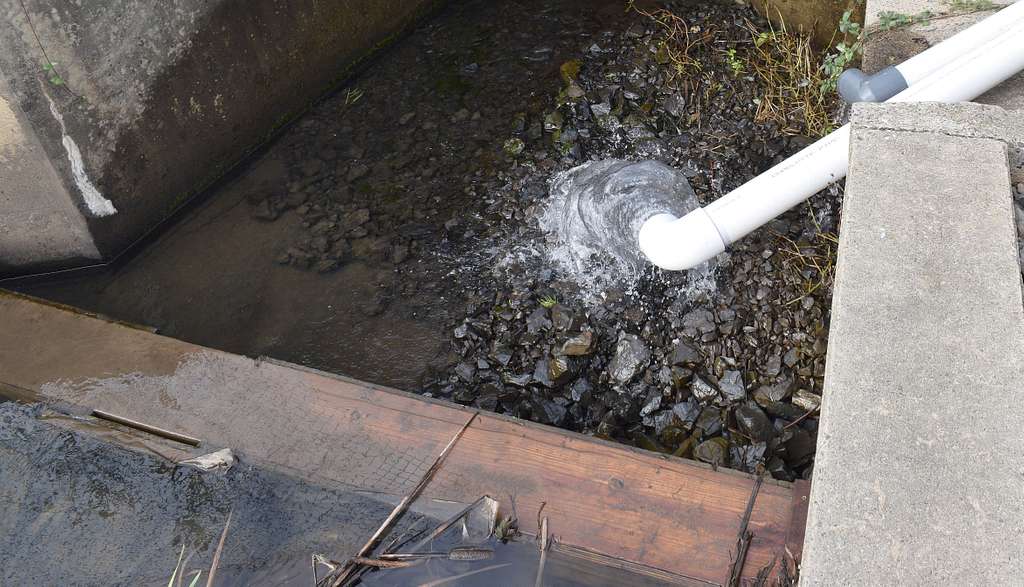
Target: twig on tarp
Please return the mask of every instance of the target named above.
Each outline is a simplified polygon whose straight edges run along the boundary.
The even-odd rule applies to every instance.
[[[378,558],[370,558],[357,556],[352,558],[353,562],[359,565],[367,566],[376,568],[391,569],[406,568],[420,564],[426,559],[400,560],[386,560]]]
[[[148,433],[195,447],[199,447],[201,443],[200,439],[196,438],[177,432],[155,426],[97,409],[92,410],[92,416],[128,427],[143,431]]]
[[[332,587],[340,587],[345,584],[361,566],[355,562],[356,558],[365,557],[376,547],[384,535],[391,530],[394,525],[407,510],[411,503],[416,500],[440,468],[448,454],[476,418],[478,413],[474,413],[448,443],[411,492],[402,499],[389,515],[378,529],[352,559],[348,560],[332,583]]]
[[[742,519],[736,546],[736,556],[731,567],[727,585],[730,587],[739,587],[746,556],[753,537],[753,533],[748,528],[754,505],[761,485],[763,481],[763,474],[758,474],[754,482],[744,515]]]
[[[214,581],[229,528],[233,512],[233,507],[229,512],[216,549],[213,558],[207,580],[206,587],[211,587],[214,585]]]
[[[544,517],[540,522],[539,527],[539,543],[540,555],[538,569],[535,582],[535,587],[542,587],[543,583],[543,578],[546,562],[547,552],[550,546],[548,527],[548,518]]]
[[[387,561],[413,561],[429,559],[438,559],[442,558],[454,561],[470,561],[485,560],[493,558],[494,550],[488,547],[474,546],[459,546],[453,548],[446,552],[404,553],[383,553],[378,556],[378,560]]]

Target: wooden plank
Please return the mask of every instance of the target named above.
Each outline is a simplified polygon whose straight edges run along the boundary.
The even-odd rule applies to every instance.
[[[195,436],[209,447],[230,446],[248,459],[321,483],[337,483],[392,495],[407,494],[472,412],[464,408],[272,361],[258,361],[188,344],[16,296],[0,296],[0,382],[90,409],[100,409]],[[754,480],[749,476],[655,454],[493,414],[481,413],[454,449],[424,495],[433,498],[467,503],[486,493],[508,506],[513,498],[524,530],[530,532],[542,504],[553,533],[565,544],[704,582],[725,583],[740,523]],[[752,578],[761,567],[782,556],[793,521],[793,488],[769,481],[762,484],[749,525],[754,534],[744,574]]]
[[[798,563],[802,560],[804,540],[810,497],[809,499],[811,483],[802,479],[795,482],[792,489],[792,516],[786,541],[787,548],[795,561]]]

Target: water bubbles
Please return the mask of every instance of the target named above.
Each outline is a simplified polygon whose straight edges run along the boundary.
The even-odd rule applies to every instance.
[[[593,284],[598,286],[635,280],[647,263],[639,249],[637,236],[644,222],[654,214],[665,213],[681,216],[697,208],[699,204],[683,173],[656,161],[633,162],[616,159],[607,159],[585,163],[558,175],[551,182],[550,198],[540,219],[540,226],[554,242],[549,257],[564,272],[582,285]]]

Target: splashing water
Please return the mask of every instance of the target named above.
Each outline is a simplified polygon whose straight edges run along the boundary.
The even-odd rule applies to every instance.
[[[569,275],[579,277],[609,277],[617,279],[635,277],[646,262],[639,248],[638,237],[641,225],[653,215],[665,213],[681,216],[699,207],[696,196],[683,173],[657,161],[634,162],[614,159],[587,162],[563,173],[552,181],[549,202],[540,219],[540,227],[558,241],[550,256]]]

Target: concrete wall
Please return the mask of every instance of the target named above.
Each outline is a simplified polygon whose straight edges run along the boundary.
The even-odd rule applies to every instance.
[[[0,17],[8,25],[0,28],[0,75],[8,84],[0,93],[7,112],[5,120],[17,120],[18,136],[39,138],[34,156],[45,153],[66,191],[44,183],[0,194],[0,272],[23,271],[78,262],[91,257],[110,258],[160,221],[261,143],[272,131],[346,75],[350,67],[424,13],[436,0],[106,0],[102,2],[23,0],[0,0]],[[34,231],[36,244],[14,243],[19,214],[41,202],[46,209],[64,209],[69,225],[87,225],[94,249],[87,237],[77,245],[56,245],[66,228],[58,222],[50,229]],[[64,83],[53,84],[44,68],[49,57]]]
[[[864,4],[863,0],[751,0],[751,5],[763,16],[769,19],[776,28],[784,27],[791,31],[802,31],[811,35],[814,45],[820,49],[845,40],[844,35],[838,32],[838,26],[844,12],[848,10],[852,11],[851,20],[857,22],[863,22]]]
[[[65,187],[43,149],[42,145],[18,107],[11,103],[10,89],[0,76],[0,274],[27,265],[37,264],[42,259],[48,260],[39,267],[94,262],[100,258],[89,231],[84,218],[76,206],[76,201]],[[44,240],[38,235],[48,235]]]

